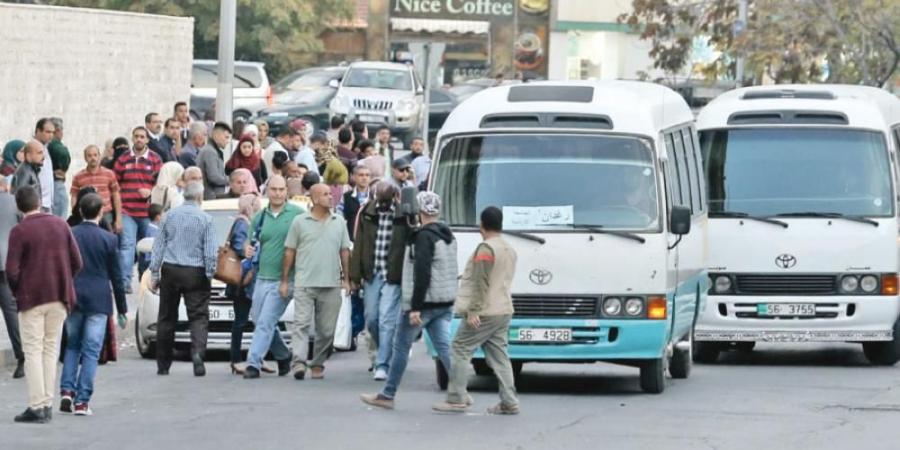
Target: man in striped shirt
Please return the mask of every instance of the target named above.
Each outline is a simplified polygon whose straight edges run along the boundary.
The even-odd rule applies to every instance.
[[[75,199],[81,189],[89,186],[94,188],[103,201],[102,216],[109,224],[114,224],[114,228],[117,233],[121,233],[123,228],[122,222],[121,201],[118,182],[115,172],[100,165],[101,157],[99,148],[95,145],[88,145],[84,151],[84,157],[87,167],[76,174],[73,179],[70,191],[70,198]]]
[[[120,189],[122,208],[122,230],[119,241],[119,249],[122,273],[127,293],[132,293],[131,283],[135,258],[135,250],[136,242],[145,236],[147,228],[150,222],[148,213],[150,195],[162,166],[162,159],[148,148],[149,132],[143,127],[138,126],[132,132],[133,150],[122,155],[115,163],[114,169]]]

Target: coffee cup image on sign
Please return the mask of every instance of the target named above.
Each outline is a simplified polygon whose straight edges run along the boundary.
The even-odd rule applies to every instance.
[[[543,14],[549,11],[550,4],[550,0],[520,0],[520,9],[525,12],[530,14],[537,15]]]
[[[515,64],[518,69],[527,70],[532,70],[539,66],[544,61],[543,46],[541,38],[536,34],[532,32],[526,32],[519,36],[515,43]]]

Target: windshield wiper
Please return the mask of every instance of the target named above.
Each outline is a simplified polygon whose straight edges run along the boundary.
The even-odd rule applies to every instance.
[[[517,231],[507,230],[503,230],[502,233],[517,237],[539,243],[543,245],[547,242],[544,238],[531,234],[523,232]]]
[[[802,217],[827,218],[842,219],[855,222],[867,224],[877,227],[880,225],[877,221],[862,216],[852,215],[846,215],[841,213],[831,212],[793,212],[791,213],[783,213],[775,215],[778,217]]]
[[[710,213],[709,217],[736,218],[740,218],[754,220],[779,226],[783,228],[788,228],[789,224],[783,221],[763,216],[754,216],[744,212],[730,211],[719,211],[721,212]]]
[[[570,227],[577,229],[584,229],[595,233],[612,235],[636,241],[643,244],[647,241],[645,238],[637,234],[623,231],[611,230],[604,229],[602,225],[575,224],[571,224]]]

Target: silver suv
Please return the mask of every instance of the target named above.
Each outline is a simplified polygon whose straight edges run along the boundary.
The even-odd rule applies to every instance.
[[[330,83],[339,90],[329,105],[333,115],[343,117],[347,120],[359,119],[370,127],[377,128],[383,125],[390,127],[392,133],[408,145],[411,140],[419,134],[425,112],[424,103],[424,90],[413,67],[407,64],[383,62],[358,62],[350,65],[342,80]]]

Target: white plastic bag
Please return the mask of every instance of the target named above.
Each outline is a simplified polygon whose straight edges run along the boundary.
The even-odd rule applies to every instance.
[[[338,317],[335,330],[333,347],[338,350],[349,350],[352,345],[352,322],[351,318],[352,308],[352,304],[349,293],[342,290],[341,295],[341,306]]]

